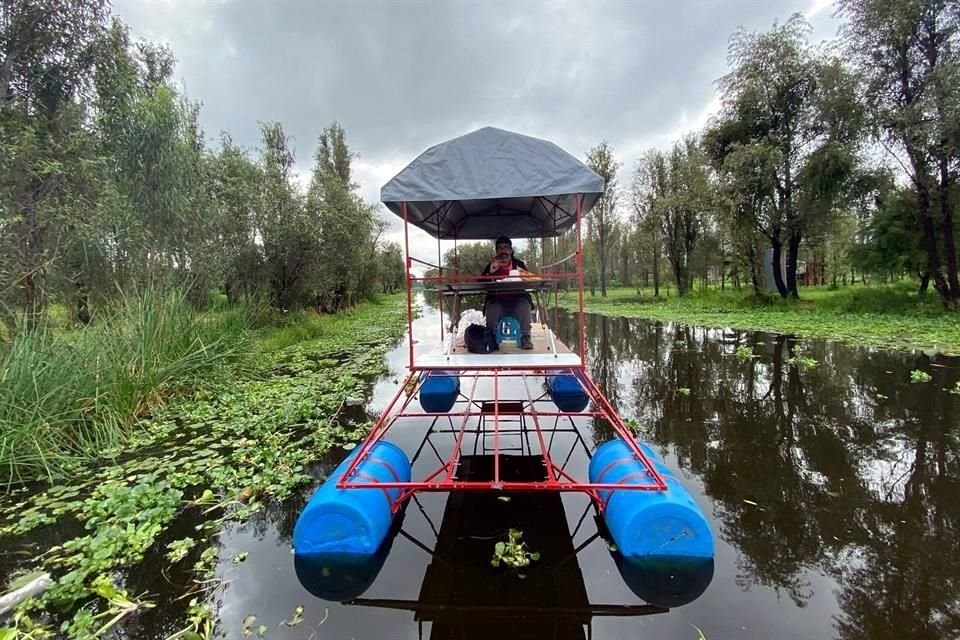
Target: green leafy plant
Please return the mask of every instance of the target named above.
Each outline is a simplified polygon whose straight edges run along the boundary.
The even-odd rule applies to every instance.
[[[960,381],[957,381],[952,389],[949,391],[951,394],[960,395]]]
[[[751,347],[746,345],[742,345],[737,348],[734,355],[738,360],[745,361],[749,360],[755,356]]]
[[[816,367],[818,363],[818,361],[806,355],[804,351],[800,348],[796,348],[792,356],[786,359],[786,363],[791,366],[795,366],[801,369],[806,369]]]
[[[924,383],[928,382],[932,380],[932,376],[925,372],[921,370],[912,370],[910,374],[910,379],[911,383]]]
[[[540,556],[539,552],[529,552],[526,543],[522,541],[522,531],[510,528],[506,541],[500,541],[495,544],[491,565],[496,568],[503,564],[516,570],[528,566],[531,562],[539,560]]]
[[[303,622],[303,614],[304,608],[302,605],[295,608],[292,618],[291,619],[282,621],[280,624],[283,626],[290,627],[296,626]]]
[[[168,552],[166,558],[172,563],[176,563],[182,560],[196,544],[196,540],[188,537],[171,542],[167,546]]]
[[[692,391],[688,388],[679,388],[678,391],[679,394],[685,396],[689,396],[691,392]]]
[[[43,327],[18,333],[9,347],[0,354],[0,430],[6,439],[0,450],[0,462],[8,483],[18,483],[39,478],[54,479],[73,475],[72,463],[94,461],[128,441],[138,420],[168,399],[177,389],[193,389],[223,377],[248,356],[250,344],[246,330],[227,316],[198,314],[188,303],[183,292],[149,290],[141,294],[128,296],[114,309],[105,313],[95,326],[68,332],[55,332]]]
[[[124,590],[117,588],[110,579],[105,576],[98,576],[91,585],[96,594],[106,601],[107,606],[96,613],[86,608],[81,609],[72,619],[65,621],[61,628],[70,638],[82,638],[99,637],[126,617],[141,609],[152,608],[155,604],[131,599]]]
[[[644,434],[649,432],[649,428],[645,425],[640,424],[636,419],[632,418],[628,418],[624,420],[624,424],[628,427],[633,434],[638,435]]]

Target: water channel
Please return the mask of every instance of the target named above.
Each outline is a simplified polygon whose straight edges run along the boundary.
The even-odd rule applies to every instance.
[[[960,395],[951,392],[960,378],[960,359],[862,348],[755,332],[710,329],[631,319],[587,316],[587,350],[590,371],[624,418],[634,418],[707,515],[717,541],[716,559],[705,591],[691,602],[664,610],[651,609],[627,584],[591,516],[583,517],[587,499],[574,493],[544,504],[517,497],[500,505],[425,493],[407,507],[401,527],[371,585],[350,605],[314,597],[295,570],[290,541],[296,517],[312,490],[223,533],[219,576],[228,582],[217,595],[222,629],[230,638],[243,638],[243,619],[251,614],[268,627],[268,638],[498,638],[698,638],[701,631],[706,638],[954,638],[960,636]],[[497,534],[507,525],[521,527],[542,559],[522,578],[482,571]],[[408,345],[406,338],[388,353],[391,373],[372,385],[367,412],[373,415],[384,407],[404,375]],[[414,326],[418,349],[433,344],[439,327],[436,311],[426,306]],[[557,333],[568,344],[576,344],[576,318],[562,313]],[[590,448],[610,438],[605,425],[592,424],[583,435]],[[313,469],[319,481],[335,466],[341,451]],[[302,604],[304,621],[295,627],[279,626]],[[911,383],[911,370],[928,371],[931,382]],[[414,447],[423,434],[410,432],[397,444]],[[237,566],[229,560],[242,550],[250,555]]]

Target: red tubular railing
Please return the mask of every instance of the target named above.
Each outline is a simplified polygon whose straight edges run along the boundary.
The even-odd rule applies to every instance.
[[[667,489],[663,479],[638,446],[631,432],[616,414],[593,380],[582,369],[568,370],[577,376],[597,410],[571,414],[554,411],[538,411],[536,405],[548,401],[534,398],[529,385],[531,377],[541,379],[538,374],[494,371],[492,375],[494,384],[493,401],[494,474],[490,481],[462,481],[456,479],[456,472],[462,455],[467,428],[471,418],[482,419],[486,414],[475,403],[476,390],[481,374],[475,372],[467,376],[474,378],[468,394],[462,398],[468,410],[446,413],[424,413],[408,412],[407,408],[422,386],[422,381],[414,385],[412,393],[400,403],[403,390],[409,386],[416,373],[411,374],[385,410],[336,487],[343,489],[400,489],[400,496],[394,504],[394,510],[407,498],[416,492],[496,490],[582,492],[589,496],[601,510],[604,506],[598,494],[603,490],[629,490],[654,491]],[[572,417],[598,417],[609,422],[618,436],[626,442],[634,457],[643,463],[644,472],[629,476],[630,480],[647,477],[649,482],[634,484],[579,481],[553,461],[548,450],[541,417],[570,416],[573,430],[577,432]],[[357,466],[368,456],[373,446],[387,435],[401,418],[432,418],[439,416],[461,417],[452,450],[440,466],[421,479],[407,482],[387,482],[367,481],[357,475]],[[523,416],[531,419],[545,467],[546,477],[545,481],[527,482],[503,481],[500,476],[501,464],[500,419],[504,416]],[[521,378],[527,400],[522,411],[501,412],[499,406],[501,399],[500,378]],[[479,427],[468,431],[482,437],[482,431]],[[432,437],[429,430],[423,439]]]

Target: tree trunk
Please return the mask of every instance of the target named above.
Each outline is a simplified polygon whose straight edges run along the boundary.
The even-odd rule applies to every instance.
[[[659,297],[660,279],[659,275],[659,271],[660,253],[658,249],[655,249],[652,267],[653,267],[653,276],[655,293],[655,297]]]
[[[949,286],[941,269],[941,264],[935,228],[930,213],[931,202],[926,176],[918,175],[916,181],[918,198],[916,215],[922,231],[922,245],[927,255],[927,270],[932,278],[936,290],[944,307],[950,309],[953,303]]]
[[[84,325],[89,325],[92,319],[89,309],[89,291],[84,282],[78,279],[74,285],[76,293],[76,317],[77,321]]]
[[[924,271],[919,275],[920,279],[918,293],[923,294],[927,292],[929,287],[930,275],[929,271]]]
[[[958,277],[958,264],[953,221],[953,209],[950,202],[949,178],[946,161],[941,161],[940,203],[941,215],[941,232],[943,236],[944,259],[949,290],[951,306],[955,308],[960,300],[960,277]]]
[[[782,243],[779,237],[776,235],[770,238],[772,246],[772,269],[775,286],[782,298],[788,297],[788,291],[784,282],[781,267]]]
[[[605,247],[600,252],[600,288],[602,297],[607,297],[606,282],[607,269],[606,262],[606,249]]]
[[[760,274],[759,272],[756,258],[751,258],[750,263],[750,273],[755,296],[760,297],[762,293],[760,285]]]
[[[794,231],[789,235],[786,268],[786,286],[788,295],[796,299],[799,299],[797,284],[798,251],[801,240],[801,233],[798,231]]]
[[[677,259],[671,259],[670,261],[674,274],[675,284],[676,282],[678,296],[683,296],[686,292],[686,286],[684,270]]]

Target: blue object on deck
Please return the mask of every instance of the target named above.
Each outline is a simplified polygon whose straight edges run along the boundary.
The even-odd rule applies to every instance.
[[[551,399],[562,412],[580,412],[588,405],[589,398],[578,377],[572,373],[567,373],[560,375],[548,376],[546,380],[548,393]]]
[[[449,411],[455,403],[460,391],[460,380],[457,371],[436,371],[422,374],[421,379],[422,383],[419,394],[419,402],[424,411],[428,413],[444,413]]]
[[[518,347],[522,347],[522,340],[520,323],[516,317],[504,315],[499,322],[496,331],[497,345],[501,344],[505,340],[515,340]]]
[[[678,558],[712,558],[714,554],[714,541],[709,525],[704,515],[685,488],[647,444],[640,443],[641,448],[666,483],[667,490],[600,490],[600,497],[606,504],[604,511],[605,522],[621,554],[627,558],[673,557]],[[642,462],[635,457],[625,441],[618,439],[603,444],[594,454],[589,467],[590,483],[617,484],[649,484],[651,480]]]
[[[362,447],[357,447],[334,471],[316,491],[301,513],[294,530],[293,542],[295,554],[330,553],[345,553],[361,555],[373,555],[381,545],[389,532],[393,515],[392,506],[399,496],[400,489],[338,489],[336,485]],[[390,442],[381,440],[375,444],[356,468],[355,482],[409,482],[411,475],[411,465],[404,451]]]

